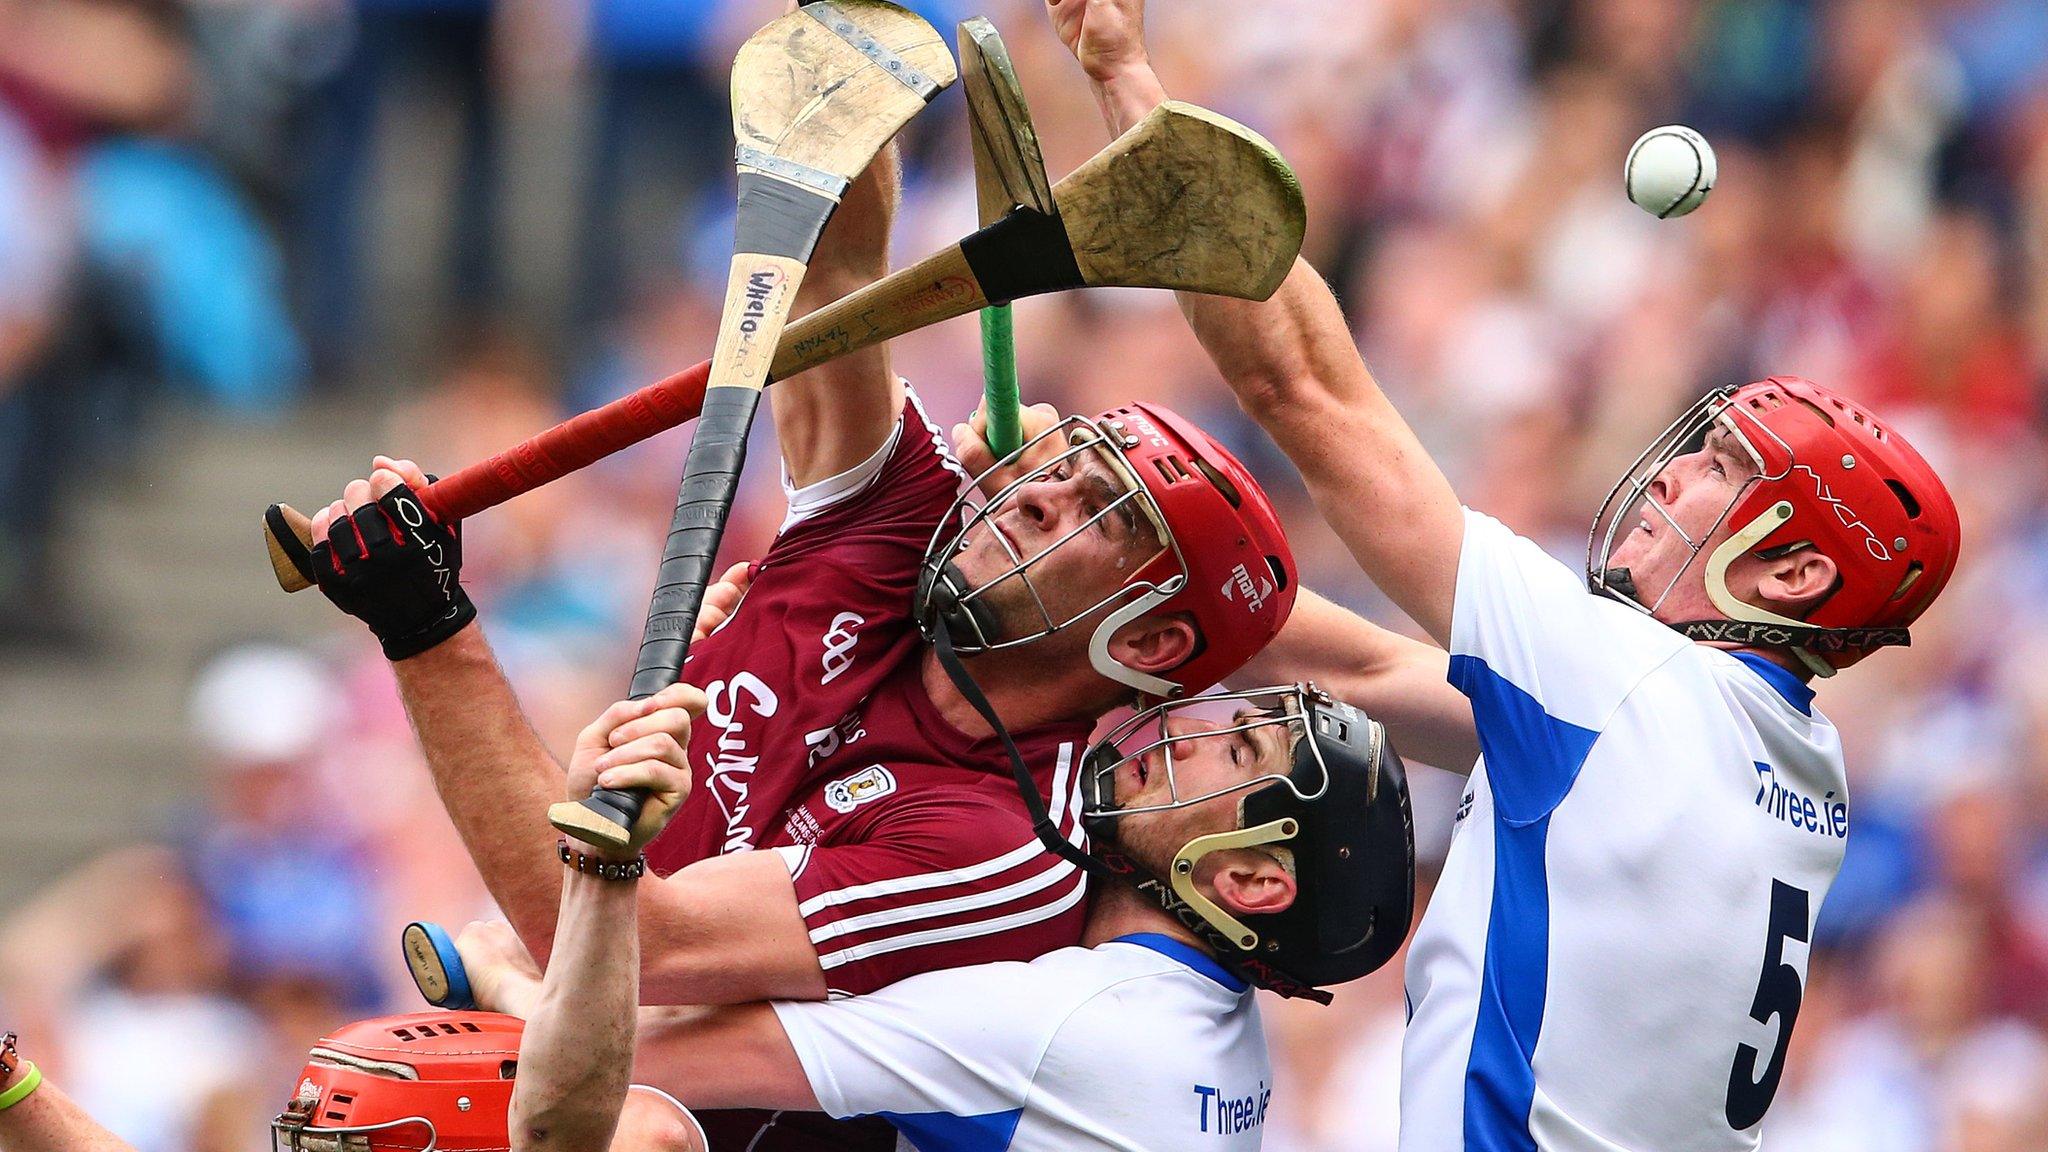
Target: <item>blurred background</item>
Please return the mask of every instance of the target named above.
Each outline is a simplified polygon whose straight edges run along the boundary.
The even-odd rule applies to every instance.
[[[491,910],[434,798],[374,643],[315,596],[278,593],[257,544],[261,506],[278,498],[316,509],[382,449],[443,472],[708,354],[731,236],[725,66],[740,39],[780,10],[772,0],[0,0],[0,1022],[31,1035],[55,1075],[144,1152],[256,1149],[311,1039],[344,1019],[413,1006],[397,960],[396,927],[415,916],[460,922]],[[1877,405],[1936,462],[1964,510],[1963,571],[1906,650],[1894,650],[1820,690],[1848,745],[1857,797],[1847,865],[1824,909],[1786,1082],[1765,1129],[1775,1152],[2037,1152],[2048,1147],[2048,725],[2048,507],[2042,400],[2048,377],[2048,5],[2013,0],[1159,0],[1149,18],[1155,61],[1172,91],[1256,126],[1293,161],[1311,206],[1307,254],[1339,291],[1366,357],[1471,502],[1578,562],[1590,511],[1636,447],[1704,388],[1774,372],[1807,375]],[[465,579],[540,731],[562,743],[623,688],[687,436],[676,433],[471,523]],[[1232,405],[1166,296],[1120,292],[1027,301],[1017,309],[1025,397],[1089,412],[1132,397],[1169,400],[1238,448],[1281,498],[1310,585],[1398,625],[1319,522],[1284,461]],[[1393,967],[1320,1009],[1276,1004],[1269,1018],[1282,1071],[1267,1146],[1289,1152],[1392,1149],[1402,997]],[[942,29],[984,12],[1005,31],[1056,177],[1106,142],[1085,84],[1032,1],[934,0],[912,4]],[[899,263],[971,231],[975,203],[958,90],[911,127]],[[1619,167],[1636,134],[1674,120],[1699,127],[1720,151],[1720,187],[1695,216],[1661,224],[1625,201]],[[976,326],[967,319],[897,342],[895,361],[942,421],[962,418],[979,388]],[[758,554],[782,513],[771,451],[758,451],[728,542],[733,557]],[[1429,871],[1441,857],[1459,780],[1418,771],[1417,806]]]

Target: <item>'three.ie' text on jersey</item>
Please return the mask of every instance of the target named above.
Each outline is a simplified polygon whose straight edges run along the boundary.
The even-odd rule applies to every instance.
[[[1813,921],[1840,865],[1851,818],[1839,739],[1802,682],[1771,662],[1700,646],[1631,607],[1587,593],[1577,573],[1491,519],[1468,510],[1453,611],[1450,681],[1471,699],[1482,753],[1460,811],[1444,872],[1411,948],[1405,975],[1412,1016],[1403,1051],[1401,1148],[1418,1152],[1463,1148],[1496,1152],[1746,1152],[1757,1147],[1802,999]]]

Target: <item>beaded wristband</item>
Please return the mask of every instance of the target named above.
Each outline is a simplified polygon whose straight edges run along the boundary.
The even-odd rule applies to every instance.
[[[565,865],[578,872],[609,881],[627,881],[636,880],[643,875],[646,869],[646,858],[643,854],[629,862],[611,862],[571,849],[567,840],[558,840],[558,856]]]

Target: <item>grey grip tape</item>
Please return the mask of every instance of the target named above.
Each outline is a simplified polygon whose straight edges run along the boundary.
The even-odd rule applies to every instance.
[[[762,173],[742,171],[738,177],[738,208],[734,251],[786,257],[807,265],[825,224],[838,204],[837,199]]]
[[[715,387],[706,391],[701,418],[687,455],[683,480],[665,546],[628,697],[643,699],[676,682],[689,649],[689,642],[745,461],[747,436],[761,395],[759,388]]]

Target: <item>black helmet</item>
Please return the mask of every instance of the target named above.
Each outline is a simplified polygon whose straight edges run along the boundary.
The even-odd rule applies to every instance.
[[[1164,704],[1140,712],[1092,748],[1084,768],[1083,820],[1098,860],[1159,903],[1210,944],[1220,961],[1251,982],[1283,994],[1329,998],[1312,990],[1349,981],[1381,968],[1398,950],[1411,924],[1414,902],[1414,840],[1405,769],[1380,724],[1309,685],[1220,694]],[[1278,724],[1291,733],[1288,769],[1197,796],[1182,796],[1173,775],[1173,745]],[[1198,860],[1210,852],[1249,846],[1281,853],[1298,880],[1296,900],[1283,912],[1239,917],[1203,896],[1192,880]],[[1240,794],[1235,829],[1194,838],[1176,852],[1169,877],[1159,877],[1126,855],[1117,845],[1116,821],[1138,812],[1185,807],[1231,791]],[[1114,801],[1116,769],[1157,749],[1162,751],[1172,799],[1146,808],[1123,808]],[[1165,721],[1178,710],[1215,705],[1218,701],[1241,700],[1268,705],[1219,729],[1169,736]]]

